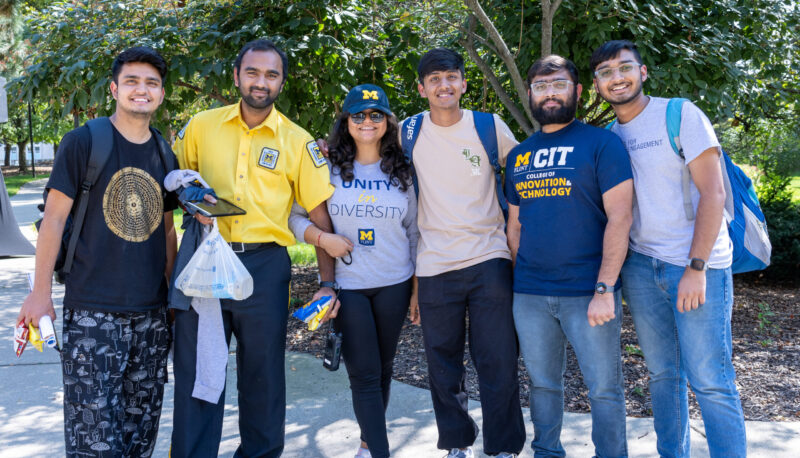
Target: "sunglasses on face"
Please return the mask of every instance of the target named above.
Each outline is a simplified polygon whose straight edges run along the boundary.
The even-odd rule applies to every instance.
[[[362,124],[368,115],[372,123],[379,123],[383,122],[386,116],[385,114],[379,111],[374,111],[367,114],[362,112],[351,114],[350,119],[356,124]]]
[[[641,65],[634,63],[625,63],[615,67],[606,67],[595,71],[595,76],[600,80],[607,80],[611,79],[614,75],[617,70],[621,76],[625,76],[629,75],[636,69]]]
[[[558,94],[567,92],[567,91],[572,84],[572,81],[566,80],[556,80],[549,82],[537,82],[531,83],[530,87],[533,94],[537,95],[541,95],[547,92],[548,87],[552,87],[553,93]]]

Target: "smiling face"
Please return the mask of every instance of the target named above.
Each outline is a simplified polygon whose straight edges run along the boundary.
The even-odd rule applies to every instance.
[[[117,111],[130,115],[140,117],[150,117],[160,105],[164,97],[164,91],[160,74],[156,68],[148,63],[138,62],[131,62],[123,65],[115,81],[111,82],[110,87],[112,95],[117,103]]]
[[[580,84],[575,84],[571,79],[570,73],[566,70],[561,70],[548,75],[537,75],[532,78],[528,92],[531,111],[534,118],[543,126],[554,124],[565,124],[571,122],[575,117],[577,106],[577,101],[580,96],[582,88]],[[535,91],[540,87],[544,88],[540,93]]]
[[[647,69],[645,65],[639,64],[631,50],[622,49],[617,56],[601,63],[597,66],[594,81],[595,87],[602,98],[613,105],[624,105],[633,101],[642,95],[642,84],[647,78]],[[599,76],[604,69],[612,74],[604,79]],[[632,71],[624,72],[626,63],[633,66]]]
[[[234,81],[239,90],[245,104],[256,110],[265,110],[270,108],[282,89],[284,80],[283,73],[283,63],[278,53],[274,51],[263,51],[251,50],[244,54],[239,68],[234,70]]]
[[[358,149],[358,145],[376,144],[380,142],[387,130],[387,116],[381,121],[377,123],[370,118],[370,113],[378,110],[368,109],[360,112],[366,114],[365,120],[359,124],[355,122],[349,115],[348,118],[348,131],[356,144]]]
[[[421,96],[428,99],[431,110],[438,109],[446,110],[458,108],[461,95],[466,92],[467,83],[460,71],[456,70],[435,71],[430,73],[425,76],[422,83],[418,85],[418,89]]]

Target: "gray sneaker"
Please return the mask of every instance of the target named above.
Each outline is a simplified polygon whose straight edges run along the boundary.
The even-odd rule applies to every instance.
[[[516,454],[505,452],[499,453],[501,454],[496,455],[496,458],[516,458],[517,456]]]
[[[474,456],[471,447],[467,447],[467,448],[463,450],[456,448],[451,449],[449,453],[445,458],[473,458]]]

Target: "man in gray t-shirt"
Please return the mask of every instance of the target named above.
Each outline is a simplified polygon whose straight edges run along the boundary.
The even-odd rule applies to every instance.
[[[673,152],[666,129],[667,99],[645,96],[641,85],[647,78],[647,70],[634,44],[628,41],[618,40],[605,43],[594,52],[591,59],[595,87],[600,95],[611,104],[618,118],[611,130],[620,136],[630,155],[634,181],[635,197],[629,255],[622,269],[623,294],[633,317],[639,341],[648,366],[658,451],[661,456],[690,457],[687,380],[691,385],[701,409],[711,456],[737,457],[746,455],[744,420],[731,359],[732,249],[723,215],[725,196],[718,141],[708,118],[693,104],[685,103],[682,109],[680,130],[683,158]],[[690,195],[695,218],[688,219],[683,207],[682,173],[691,173]]]

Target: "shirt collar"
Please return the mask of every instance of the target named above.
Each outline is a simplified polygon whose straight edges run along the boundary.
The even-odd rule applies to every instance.
[[[240,99],[240,102],[236,104],[230,105],[228,110],[223,119],[223,122],[227,122],[237,120],[240,125],[246,130],[257,130],[265,127],[270,129],[273,133],[277,132],[277,128],[279,117],[278,111],[274,105],[266,119],[260,124],[251,129],[247,125],[242,118],[240,106],[242,102]]]

